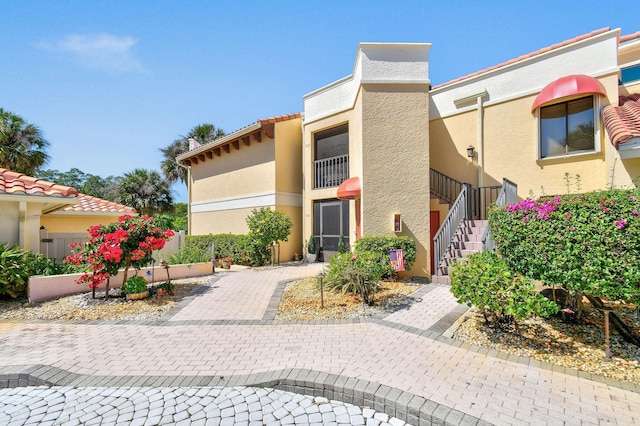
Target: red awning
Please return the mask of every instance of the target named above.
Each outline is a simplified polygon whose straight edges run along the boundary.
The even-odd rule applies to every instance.
[[[560,99],[582,94],[598,94],[606,96],[604,86],[595,78],[585,75],[571,75],[563,77],[551,83],[544,87],[535,100],[532,107],[532,112],[541,106]]]
[[[337,194],[337,198],[341,200],[352,200],[360,197],[361,193],[361,187],[360,182],[358,177],[353,177],[346,180],[338,187]]]

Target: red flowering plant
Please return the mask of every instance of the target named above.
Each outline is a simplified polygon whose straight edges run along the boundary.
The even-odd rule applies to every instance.
[[[87,283],[93,290],[106,281],[107,285],[105,298],[108,298],[109,288],[109,278],[118,274],[119,269],[124,268],[124,274],[123,283],[127,280],[129,268],[132,267],[138,269],[152,262],[152,252],[164,247],[166,241],[174,234],[172,230],[163,230],[156,225],[152,217],[145,215],[140,216],[122,215],[117,222],[106,225],[91,226],[88,230],[90,238],[88,242],[71,244],[76,252],[66,257],[65,262],[75,265],[86,264],[88,270],[76,282],[81,283]]]

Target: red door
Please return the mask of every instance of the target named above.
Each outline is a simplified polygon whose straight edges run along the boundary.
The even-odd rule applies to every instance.
[[[439,211],[430,211],[430,234],[431,242],[430,246],[431,248],[430,252],[431,270],[432,274],[435,273],[436,265],[434,265],[434,244],[433,240],[440,226],[440,218]]]

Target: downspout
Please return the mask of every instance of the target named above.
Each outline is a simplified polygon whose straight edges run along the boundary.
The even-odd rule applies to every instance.
[[[483,117],[484,113],[483,108],[483,99],[488,93],[484,92],[479,94],[477,98],[477,117],[478,125],[477,123],[478,133],[477,137],[478,151],[478,188],[483,187],[484,161],[484,122]]]

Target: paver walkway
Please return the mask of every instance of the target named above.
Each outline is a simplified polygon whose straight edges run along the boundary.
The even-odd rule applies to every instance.
[[[364,320],[283,322],[272,320],[273,295],[281,286],[277,281],[318,274],[318,264],[257,271],[250,270],[228,273],[212,280],[212,287],[186,301],[161,321],[59,322],[0,322],[0,376],[10,385],[47,383],[68,386],[123,388],[132,386],[153,388],[264,386],[368,407],[414,425],[435,423],[458,424],[640,424],[640,390],[638,386],[621,383],[562,368],[555,368],[527,358],[510,356],[461,343],[443,336],[443,332],[464,309],[457,305],[445,286],[430,284],[417,292],[414,305],[383,317]]]

